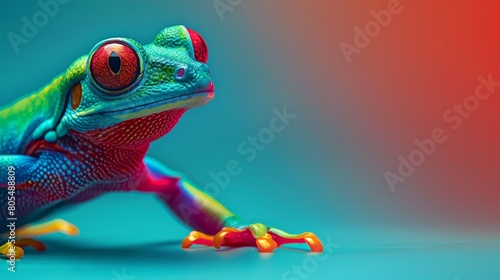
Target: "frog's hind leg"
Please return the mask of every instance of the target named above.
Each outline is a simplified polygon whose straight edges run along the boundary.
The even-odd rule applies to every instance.
[[[0,254],[10,257],[12,254],[16,259],[20,259],[24,254],[24,250],[21,248],[29,246],[34,248],[38,251],[46,251],[46,246],[41,242],[28,237],[40,236],[53,233],[59,232],[63,233],[67,235],[74,236],[79,234],[78,228],[72,224],[64,220],[60,219],[50,221],[36,225],[28,225],[23,227],[16,231],[16,236],[15,245],[8,242],[0,246]]]

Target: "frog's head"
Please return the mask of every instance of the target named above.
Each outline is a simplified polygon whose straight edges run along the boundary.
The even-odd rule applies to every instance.
[[[197,33],[182,26],[174,26],[162,30],[152,43],[143,46],[134,40],[123,38],[113,38],[102,41],[94,47],[87,58],[84,78],[72,86],[66,110],[61,120],[62,130],[70,130],[82,133],[96,141],[116,145],[124,145],[148,143],[167,133],[176,123],[180,117],[187,109],[205,104],[214,97],[214,86],[210,78],[207,65],[208,53],[207,47],[202,37]]]

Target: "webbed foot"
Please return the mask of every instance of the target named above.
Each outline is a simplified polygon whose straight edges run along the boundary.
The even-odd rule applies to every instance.
[[[23,227],[16,231],[16,237],[19,237],[12,243],[8,242],[0,246],[0,255],[3,255],[9,258],[13,256],[17,259],[21,259],[24,255],[23,247],[32,247],[39,251],[46,251],[46,246],[42,242],[29,238],[23,238],[23,236],[29,237],[38,236],[59,232],[72,236],[78,235],[79,231],[77,227],[66,221],[61,219],[58,219],[37,225],[28,225]]]
[[[197,231],[193,231],[182,241],[182,248],[188,248],[195,244],[212,246],[218,249],[222,246],[238,247],[251,246],[256,246],[260,252],[270,252],[284,244],[297,243],[307,243],[312,252],[323,252],[323,246],[318,237],[313,233],[307,232],[300,234],[290,234],[275,228],[269,228],[262,224],[257,223],[237,228],[226,227],[221,230],[215,235],[208,235]]]

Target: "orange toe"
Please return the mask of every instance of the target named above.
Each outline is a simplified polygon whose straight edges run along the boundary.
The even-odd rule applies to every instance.
[[[195,244],[205,245],[209,246],[213,246],[213,242],[214,236],[205,234],[201,232],[196,231],[192,231],[182,242],[182,248],[186,249],[190,247]]]
[[[20,247],[25,247],[29,246],[34,248],[38,251],[44,251],[46,250],[46,246],[41,242],[30,238],[24,238],[16,241],[16,245]]]
[[[232,233],[241,233],[245,231],[246,230],[239,230],[234,228],[226,227],[225,227],[215,235],[213,241],[213,245],[216,249],[220,249],[220,247],[224,240],[227,234]]]
[[[258,248],[260,252],[271,252],[278,247],[277,243],[273,240],[272,236],[268,233],[267,233],[262,236],[256,239],[256,245]]]
[[[309,246],[311,250],[311,252],[323,252],[323,246],[319,238],[313,233],[308,232],[306,233],[301,234],[302,237]]]

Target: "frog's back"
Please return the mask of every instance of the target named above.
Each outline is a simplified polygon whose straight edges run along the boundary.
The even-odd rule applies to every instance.
[[[45,102],[41,101],[39,94],[36,93],[19,100],[12,105],[4,106],[0,112],[0,154],[18,154],[22,153],[23,146],[27,140],[28,141],[33,131],[43,120],[46,116]]]
[[[73,84],[84,76],[85,66],[87,57],[86,55],[79,58],[64,72],[55,78],[48,84],[39,91],[31,94],[17,101],[13,105],[2,107],[0,111],[0,155],[11,154],[22,154],[29,142],[33,140],[43,137],[43,134],[37,135],[33,134],[40,126],[50,120],[56,122],[63,112],[67,97],[68,91]]]

